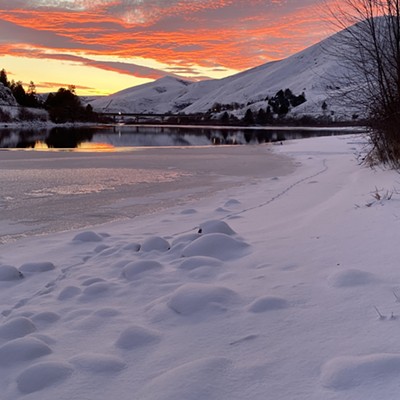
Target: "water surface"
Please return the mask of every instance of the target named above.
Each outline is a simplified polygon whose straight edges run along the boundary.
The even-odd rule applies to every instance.
[[[50,129],[43,128],[27,129],[4,128],[0,130],[0,148],[29,149],[45,150],[52,149],[74,149],[82,151],[97,151],[101,152],[120,151],[134,147],[185,146],[199,146],[232,144],[245,145],[253,145],[271,142],[278,142],[287,140],[325,136],[340,135],[355,131],[351,129],[281,128],[254,128],[175,126],[113,125],[106,126],[96,126],[73,128],[58,127]]]

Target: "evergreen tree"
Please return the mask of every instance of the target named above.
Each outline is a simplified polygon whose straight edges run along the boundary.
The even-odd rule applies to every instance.
[[[267,123],[267,117],[266,113],[264,109],[260,108],[257,114],[256,119],[257,124],[263,125]]]
[[[247,110],[243,119],[243,123],[247,125],[251,125],[254,124],[254,116],[252,111],[249,107]]]
[[[286,115],[289,111],[289,101],[287,99],[283,99],[285,100],[280,105],[277,112],[279,116],[281,116]]]
[[[15,84],[14,80],[11,85],[11,89],[14,96],[19,105],[26,106],[27,106],[26,97],[26,93],[24,89],[21,81],[16,82]]]
[[[40,107],[41,105],[41,103],[37,95],[36,91],[36,87],[33,81],[30,81],[27,92],[26,93],[26,105],[29,107]]]
[[[6,87],[10,87],[10,83],[7,78],[7,75],[5,69],[2,69],[0,72],[0,83],[1,83]]]
[[[92,106],[90,105],[83,107],[79,98],[75,93],[75,86],[69,86],[69,89],[61,88],[54,94],[50,93],[46,99],[45,106],[48,109],[50,118],[53,122],[60,123],[71,121],[93,121],[97,119],[97,114],[93,112]]]
[[[83,108],[81,105],[80,100],[70,89],[61,88],[54,94],[50,93],[47,98],[44,106],[48,109],[50,117],[53,122],[59,123],[63,123],[69,121],[74,121],[79,120],[82,113]]]
[[[291,99],[290,97],[290,102],[292,106],[292,107],[296,107],[300,105],[305,102],[306,102],[306,100],[304,92],[298,96],[292,95]]]
[[[271,110],[271,107],[269,106],[267,106],[266,111],[266,121],[267,123],[271,123],[273,120],[273,114]]]
[[[227,111],[225,111],[222,115],[220,119],[221,123],[225,124],[229,123],[229,115]]]

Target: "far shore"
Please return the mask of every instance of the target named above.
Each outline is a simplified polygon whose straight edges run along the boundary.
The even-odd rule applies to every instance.
[[[85,122],[70,122],[61,124],[57,124],[50,121],[15,121],[13,122],[0,122],[0,129],[27,129],[44,128],[48,129],[57,128],[71,128],[88,127],[107,126],[148,127],[174,128],[197,129],[246,130],[256,130],[279,131],[292,130],[315,131],[334,131],[365,132],[367,127],[360,125],[343,124],[333,125],[316,125],[312,126],[308,125],[264,125],[266,126],[256,125],[251,126],[233,125],[203,124],[171,124],[139,123],[107,123]]]

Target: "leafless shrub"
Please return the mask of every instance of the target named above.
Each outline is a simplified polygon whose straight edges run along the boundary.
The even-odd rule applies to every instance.
[[[336,50],[339,51],[347,72],[345,89],[342,94],[352,105],[356,104],[363,110],[367,120],[369,138],[371,146],[371,151],[364,161],[372,164],[378,162],[396,169],[400,169],[400,0],[342,0],[334,5],[327,5],[328,14],[336,27],[342,29],[341,34],[336,35]]]

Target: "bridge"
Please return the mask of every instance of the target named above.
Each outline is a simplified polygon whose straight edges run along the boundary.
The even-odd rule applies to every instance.
[[[171,118],[175,118],[177,123],[187,120],[192,120],[196,118],[200,118],[198,114],[177,114],[167,113],[163,114],[149,113],[134,113],[112,112],[98,112],[98,115],[111,118],[115,121],[123,121],[127,118],[133,118],[135,123],[139,123],[150,119],[155,120],[153,119],[158,119],[162,123],[167,119]]]

